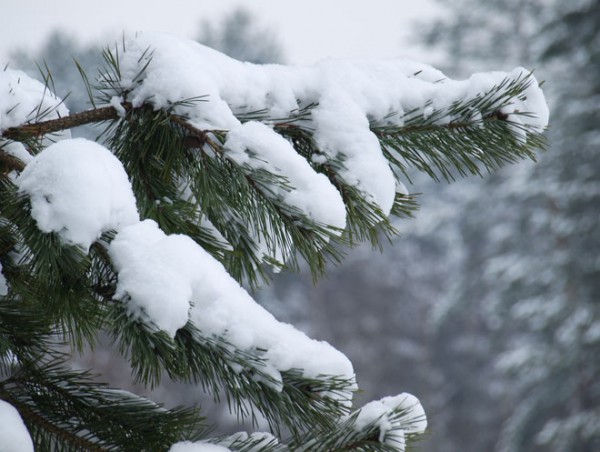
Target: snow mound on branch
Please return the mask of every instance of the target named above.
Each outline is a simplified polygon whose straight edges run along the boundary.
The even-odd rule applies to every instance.
[[[346,212],[344,203],[340,194],[324,175],[315,172],[307,161],[298,154],[287,140],[262,123],[251,121],[233,128],[228,135],[224,147],[225,152],[239,165],[247,165],[257,169],[263,169],[284,180],[284,186],[273,186],[273,196],[281,198],[283,205],[297,209],[318,224],[327,225],[343,230],[346,224]]]
[[[136,107],[146,103],[186,116],[191,124],[200,129],[236,130],[240,133],[254,133],[252,128],[240,129],[240,115],[259,112],[269,121],[276,123],[309,106],[314,105],[310,112],[295,123],[314,131],[314,137],[321,153],[318,157],[319,163],[327,162],[342,181],[359,189],[367,200],[376,203],[385,214],[389,214],[396,192],[395,177],[381,149],[379,141],[370,128],[371,122],[403,126],[406,112],[422,110],[424,115],[427,111],[450,109],[454,103],[470,101],[509,80],[531,77],[531,83],[521,97],[512,99],[502,111],[512,121],[526,125],[537,131],[543,131],[548,122],[548,109],[543,94],[534,78],[521,67],[510,73],[498,72],[476,74],[466,81],[449,80],[439,71],[427,65],[405,60],[327,60],[310,67],[301,67],[242,63],[195,42],[160,33],[140,33],[127,41],[121,60],[121,87],[128,92],[127,99]],[[198,97],[207,96],[191,106],[175,103]],[[452,121],[452,115],[442,115],[439,119],[440,125]],[[518,139],[523,130],[515,128]]]
[[[203,271],[203,256],[198,245],[189,237],[182,235],[165,235],[151,219],[124,228],[112,241],[109,250],[111,259],[118,273],[118,283],[115,298],[124,300],[130,313],[137,318],[168,333],[172,337],[187,323],[192,295],[192,286],[197,274]]]
[[[33,452],[34,450],[32,439],[17,410],[7,402],[0,400],[0,450],[3,452]]]
[[[202,248],[185,235],[165,235],[153,220],[146,220],[127,227],[120,231],[110,245],[109,253],[118,272],[117,297],[126,301],[129,311],[152,327],[161,329],[174,336],[177,330],[187,323],[188,317],[205,336],[223,338],[238,349],[254,353],[264,349],[261,356],[265,361],[265,367],[259,368],[273,379],[267,382],[277,390],[281,389],[281,371],[299,369],[306,378],[316,378],[323,374],[354,380],[353,366],[345,356],[327,343],[312,340],[289,324],[279,322],[267,311],[255,302],[251,297],[227,272],[223,266]],[[351,398],[351,387],[346,394],[339,395],[327,394],[345,400]]]
[[[139,221],[136,203],[127,175],[119,160],[107,149],[97,143],[83,139],[73,139],[58,142],[46,148],[29,163],[15,182],[21,192],[29,195],[31,203],[31,215],[35,219],[40,230],[44,232],[56,232],[67,243],[78,245],[87,250],[90,246],[103,232],[113,229],[117,230],[124,226]]]
[[[379,442],[385,444],[397,447],[399,451],[404,452],[406,445],[406,435],[417,434],[423,434],[427,426],[427,419],[423,408],[419,400],[414,396],[408,393],[403,393],[394,397],[388,397],[368,403],[362,407],[356,420],[355,426],[356,430],[360,431],[369,425],[374,424],[379,428]]]
[[[30,77],[22,71],[7,69],[0,71],[0,133],[11,127],[15,127],[40,118],[46,120],[68,115],[68,110],[63,104],[61,99],[56,96],[42,83]],[[59,134],[54,134],[53,138],[70,138],[70,132],[66,131]]]

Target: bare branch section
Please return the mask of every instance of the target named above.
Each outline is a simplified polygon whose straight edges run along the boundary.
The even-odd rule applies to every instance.
[[[78,112],[65,117],[34,123],[21,125],[21,126],[9,128],[2,133],[3,138],[19,141],[31,137],[40,137],[47,134],[101,121],[118,119],[119,115],[116,109],[110,106]],[[126,111],[131,109],[131,104],[123,104]]]

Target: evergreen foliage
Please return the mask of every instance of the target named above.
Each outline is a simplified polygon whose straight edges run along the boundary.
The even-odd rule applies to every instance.
[[[106,231],[88,248],[65,242],[59,232],[43,232],[32,216],[32,201],[15,184],[16,175],[23,172],[31,156],[41,154],[58,132],[91,123],[104,126],[98,140],[112,150],[129,177],[141,219],[152,219],[165,234],[184,234],[209,253],[235,279],[255,287],[268,276],[267,265],[280,269],[297,269],[304,260],[316,278],[325,272],[328,262],[340,262],[342,248],[368,240],[374,245],[397,233],[387,215],[378,204],[341,176],[344,159],[322,158],[310,119],[318,105],[310,103],[284,117],[271,117],[264,111],[237,112],[237,120],[266,122],[339,191],[346,207],[347,225],[345,230],[316,222],[304,212],[285,203],[277,190],[293,191],[288,179],[263,169],[240,164],[223,151],[230,130],[200,130],[182,111],[199,103],[212,101],[202,95],[158,108],[151,97],[136,105],[123,85],[120,51],[124,51],[124,47],[104,52],[104,64],[96,81],[88,83],[92,110],[61,116],[56,109],[38,108],[21,124],[0,130],[0,262],[6,289],[0,297],[1,398],[16,407],[40,450],[184,450],[187,441],[205,441],[235,450],[404,450],[404,431],[408,441],[415,437],[414,419],[407,407],[395,407],[387,415],[358,424],[359,410],[351,414],[348,393],[356,389],[353,377],[333,375],[306,376],[300,369],[283,370],[280,382],[269,369],[265,350],[241,348],[227,338],[206,334],[190,321],[173,336],[130,314],[125,301],[116,296],[119,276],[109,248],[120,231]],[[402,116],[403,122],[372,121],[370,126],[392,168],[401,177],[410,166],[437,179],[491,171],[507,163],[534,156],[534,151],[545,144],[537,129],[502,112],[534,82],[530,76],[507,80],[476,96],[433,111],[430,101],[409,112],[390,112],[390,116]],[[195,383],[227,402],[231,411],[242,419],[265,419],[274,435],[239,435],[211,439],[198,409],[164,409],[145,398],[103,386],[89,374],[69,368],[69,356],[95,344],[100,331],[109,335],[116,350],[130,361],[134,381],[153,387],[165,379]],[[414,196],[396,193],[391,215],[409,217],[416,208]],[[152,49],[148,49],[148,60],[131,82],[141,84],[152,61]],[[265,241],[266,253],[257,252],[257,234]],[[48,73],[44,94],[50,88]],[[516,118],[533,112],[516,112]]]

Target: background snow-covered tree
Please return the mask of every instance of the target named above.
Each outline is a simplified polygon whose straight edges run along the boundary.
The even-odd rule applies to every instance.
[[[439,361],[443,377],[439,394],[453,388],[457,394],[481,393],[481,397],[466,399],[465,409],[447,418],[449,436],[464,419],[485,423],[470,431],[487,432],[487,444],[480,449],[514,451],[586,451],[598,449],[598,414],[597,381],[598,346],[593,332],[598,321],[597,302],[597,266],[593,263],[597,255],[597,191],[592,174],[598,162],[597,82],[595,77],[597,61],[598,2],[585,1],[566,4],[550,1],[521,1],[511,6],[510,2],[465,2],[448,5],[452,12],[430,36],[439,45],[456,50],[448,56],[448,67],[461,68],[485,64],[510,64],[525,56],[547,83],[551,106],[555,110],[549,150],[536,165],[522,165],[516,170],[504,170],[465,191],[464,200],[459,202],[454,228],[459,232],[462,261],[455,265],[454,288],[436,310],[437,337],[448,362]],[[464,450],[476,441],[465,431],[448,450]],[[494,25],[510,17],[501,28]],[[578,83],[573,83],[572,74],[578,74]],[[465,331],[471,331],[473,340],[468,340]],[[477,26],[485,20],[488,27]],[[529,44],[521,48],[521,40]]]
[[[406,441],[423,431],[427,422],[419,401],[409,394],[383,398],[352,412],[352,396],[357,387],[351,361],[327,343],[312,340],[288,324],[282,324],[252,300],[239,282],[254,286],[269,274],[265,269],[296,269],[303,260],[315,277],[323,273],[328,261],[340,261],[340,248],[366,240],[374,244],[396,233],[389,216],[410,216],[416,204],[402,183],[410,167],[436,178],[454,173],[479,173],[530,156],[540,147],[549,112],[535,78],[521,68],[508,73],[481,73],[459,83],[426,65],[401,61],[328,61],[306,68],[244,64],[205,47],[167,35],[141,33],[106,51],[97,81],[88,87],[92,110],[71,114],[47,88],[15,70],[5,70],[0,81],[2,147],[1,152],[2,285],[1,312],[3,371],[0,398],[16,408],[39,448],[88,449],[92,448],[202,450],[208,441],[237,451],[257,447],[263,450],[404,450]],[[116,350],[130,361],[134,380],[152,386],[165,378],[196,383],[227,401],[231,410],[242,418],[264,417],[272,433],[210,438],[194,409],[166,409],[131,393],[103,387],[83,372],[69,368],[62,340],[76,353],[95,341],[101,330],[111,337]],[[90,123],[105,123],[99,142],[69,138],[69,128]]]

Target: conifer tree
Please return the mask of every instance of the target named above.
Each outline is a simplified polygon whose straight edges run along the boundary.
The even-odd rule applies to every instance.
[[[77,450],[268,451],[405,450],[407,442],[425,431],[426,416],[417,398],[405,393],[353,408],[352,395],[358,388],[350,361],[329,344],[310,339],[289,325],[278,322],[241,287],[257,288],[274,271],[298,269],[303,261],[316,279],[325,272],[327,264],[341,261],[344,248],[366,240],[375,245],[396,233],[389,216],[409,217],[417,205],[403,184],[411,167],[436,179],[481,173],[530,157],[541,147],[549,112],[534,76],[521,68],[508,73],[483,73],[455,82],[427,65],[403,61],[327,61],[307,68],[241,63],[208,48],[169,35],[141,33],[103,51],[104,63],[95,77],[83,73],[92,108],[71,114],[52,91],[50,73],[42,84],[11,68],[0,73],[0,366],[0,412],[10,431],[0,430],[1,439],[18,450]],[[152,387],[165,378],[197,384],[224,401],[239,418],[266,422],[271,432],[214,437],[203,422],[199,408],[166,409],[145,398],[98,383],[91,373],[69,367],[69,357],[94,344],[100,332],[110,335],[115,350],[130,360],[133,380]],[[70,139],[70,129],[86,124],[102,125],[98,140]]]

